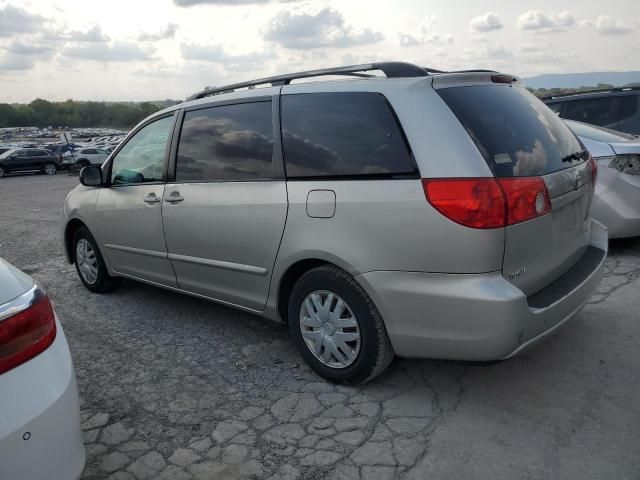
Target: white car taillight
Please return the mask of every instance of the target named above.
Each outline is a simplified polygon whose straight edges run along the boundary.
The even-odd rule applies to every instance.
[[[0,375],[30,360],[48,348],[54,341],[56,334],[55,316],[49,299],[41,289],[35,287],[30,291],[7,304],[0,306]]]
[[[618,155],[612,158],[608,165],[611,168],[613,168],[623,173],[633,175],[640,175],[640,155],[630,154],[621,154],[623,155]]]

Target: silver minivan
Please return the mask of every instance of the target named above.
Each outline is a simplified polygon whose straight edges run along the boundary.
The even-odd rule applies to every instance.
[[[336,382],[365,382],[383,371],[394,356],[474,360],[504,359],[526,349],[556,330],[586,303],[600,281],[607,250],[607,230],[589,218],[597,166],[565,124],[512,76],[487,71],[439,72],[404,63],[387,62],[277,76],[199,92],[185,102],[156,113],[136,126],[101,168],[93,165],[81,171],[81,184],[70,193],[64,205],[63,235],[66,253],[87,289],[99,293],[109,291],[120,276],[211,300],[287,323],[301,354],[317,373]]]

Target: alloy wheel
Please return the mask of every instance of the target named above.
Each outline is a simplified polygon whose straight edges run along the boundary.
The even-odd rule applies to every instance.
[[[94,250],[91,244],[86,239],[82,238],[77,242],[76,249],[76,260],[79,272],[86,283],[93,285],[97,280],[98,276],[98,261]]]

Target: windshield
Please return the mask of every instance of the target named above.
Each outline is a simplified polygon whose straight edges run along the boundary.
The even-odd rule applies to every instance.
[[[637,140],[636,136],[601,127],[588,124],[581,122],[570,120],[565,120],[565,122],[574,133],[579,136],[596,141],[604,142],[608,143],[625,142]]]
[[[500,85],[475,85],[469,86],[444,88],[437,91],[460,121],[484,157],[495,175],[501,177],[539,176],[568,168],[585,161],[588,155],[579,141],[563,121],[544,104],[524,88]]]

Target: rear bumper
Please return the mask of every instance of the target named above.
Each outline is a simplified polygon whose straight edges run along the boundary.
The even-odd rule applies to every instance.
[[[80,424],[79,401],[74,371],[67,343],[60,324],[56,319],[57,335],[53,344],[46,350],[28,362],[0,376],[0,463],[0,479],[25,480],[55,479],[60,480],[74,480],[80,477],[85,463],[85,455]]]
[[[600,282],[606,256],[608,239],[606,228],[593,221],[591,243],[599,257],[590,261],[585,272],[586,255],[568,272],[548,287],[555,290],[547,297],[552,303],[542,306],[538,294],[528,299],[524,293],[509,282],[498,272],[482,274],[435,274],[415,272],[377,271],[359,275],[357,279],[373,299],[382,314],[392,344],[397,355],[404,357],[436,358],[484,361],[508,358],[538,343],[575,315],[590,298]],[[565,281],[564,290],[558,295]]]
[[[621,173],[607,167],[601,167],[601,174],[596,188],[596,192],[591,210],[592,217],[607,226],[610,238],[618,238],[640,236],[640,176]]]

